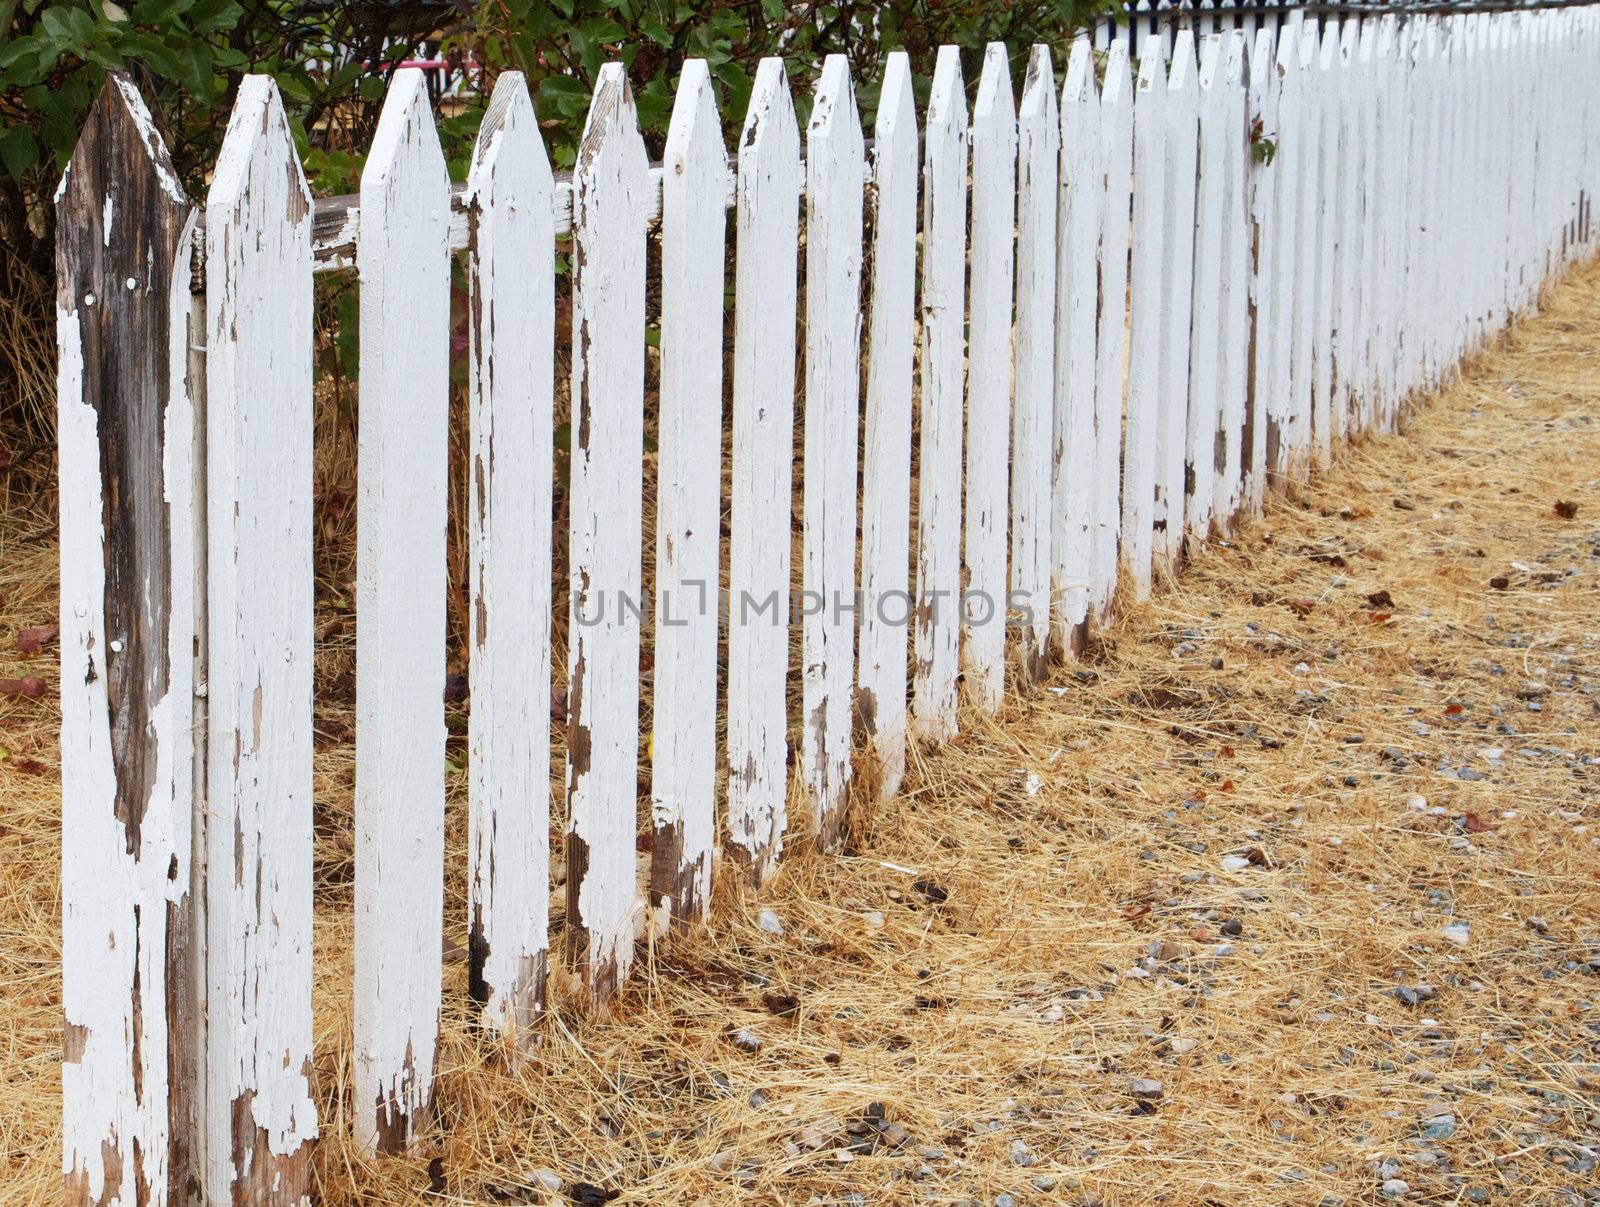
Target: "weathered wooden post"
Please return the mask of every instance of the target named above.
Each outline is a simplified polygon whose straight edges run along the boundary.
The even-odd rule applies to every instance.
[[[193,1146],[199,1054],[194,1010],[197,970],[191,889],[195,757],[194,720],[198,565],[195,380],[190,356],[191,260],[196,215],[147,109],[128,78],[113,74],[90,113],[57,197],[58,393],[62,754],[63,1168],[68,1205],[194,1202],[196,1170]]]

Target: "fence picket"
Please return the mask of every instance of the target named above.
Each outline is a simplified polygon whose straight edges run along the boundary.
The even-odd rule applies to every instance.
[[[918,140],[910,56],[898,51],[888,55],[876,118],[872,156],[873,240],[871,258],[872,287],[863,476],[862,552],[862,608],[859,633],[858,702],[865,730],[873,742],[879,770],[879,797],[893,796],[903,778],[906,758],[908,628],[912,607],[908,587],[911,488],[910,469],[913,383],[918,174]]]
[[[1121,559],[1132,580],[1136,600],[1147,599],[1152,591],[1154,516],[1162,389],[1166,363],[1162,329],[1165,309],[1163,270],[1168,261],[1166,246],[1166,111],[1168,83],[1164,59],[1152,48],[1140,65],[1134,104],[1134,149],[1131,265],[1129,270],[1127,411],[1123,451],[1121,531]]]
[[[214,1202],[298,1204],[306,1193],[311,1142],[318,1130],[312,1091],[312,930],[313,430],[311,198],[272,77],[244,78],[221,147],[206,206],[207,396],[206,447],[208,679],[207,866],[233,872],[211,878],[206,895],[207,1015],[229,1023],[208,1028],[206,1116],[207,1193]]]
[[[1338,252],[1340,179],[1339,116],[1342,75],[1339,64],[1341,21],[1331,16],[1323,22],[1313,89],[1316,116],[1313,150],[1318,159],[1318,184],[1314,192],[1317,225],[1314,306],[1312,324],[1312,448],[1315,467],[1322,468],[1330,464],[1334,439],[1332,429],[1332,349],[1334,337],[1335,265]]]
[[[1243,485],[1242,447],[1250,366],[1250,247],[1248,177],[1251,160],[1246,76],[1250,46],[1242,30],[1226,33],[1216,132],[1221,144],[1216,154],[1224,180],[1220,223],[1223,234],[1221,255],[1220,352],[1222,360],[1218,378],[1222,393],[1214,451],[1214,489],[1209,528],[1230,533],[1241,505]]]
[[[1225,127],[1228,85],[1222,68],[1227,36],[1217,32],[1207,36],[1201,48],[1197,78],[1198,100],[1197,183],[1195,196],[1193,273],[1189,340],[1187,427],[1183,491],[1184,529],[1199,541],[1208,538],[1215,499],[1216,453],[1220,412],[1226,396],[1223,375],[1229,336],[1224,317],[1229,303],[1224,264],[1231,235],[1226,216],[1230,137],[1237,134]]]
[[[567,950],[593,1002],[605,1002],[625,979],[632,961],[636,927],[636,816],[640,624],[645,281],[645,154],[629,82],[620,63],[602,67],[579,147],[574,183],[572,442],[570,501],[570,597],[567,786]]]
[[[1023,609],[1019,656],[1024,672],[1037,681],[1046,671],[1051,619],[1051,484],[1055,367],[1058,172],[1060,127],[1050,49],[1037,44],[1030,53],[1017,120],[1017,198],[1015,386],[1011,448],[1011,593]]]
[[[1005,46],[992,42],[986,49],[972,116],[971,136],[971,244],[970,315],[966,409],[965,520],[962,582],[966,593],[960,608],[963,633],[961,657],[968,699],[991,712],[998,709],[1003,695],[1006,628],[1008,469],[1011,430],[1013,297],[1015,266],[1017,135],[1015,108]]]
[[[1250,58],[1247,119],[1251,137],[1251,153],[1247,178],[1248,210],[1247,241],[1250,249],[1248,325],[1249,369],[1241,443],[1243,484],[1241,510],[1256,513],[1264,507],[1268,415],[1275,337],[1277,332],[1273,226],[1278,176],[1272,169],[1276,157],[1278,76],[1275,63],[1275,38],[1271,28],[1258,29]]]
[[[1285,423],[1283,464],[1290,479],[1302,480],[1308,468],[1312,437],[1313,317],[1315,303],[1318,231],[1316,214],[1320,190],[1319,143],[1314,132],[1317,97],[1315,82],[1320,39],[1316,19],[1308,18],[1296,28],[1292,53],[1293,109],[1284,134],[1292,143],[1290,161],[1293,166],[1294,195],[1286,246],[1293,269],[1290,285],[1293,313],[1290,330],[1290,377],[1284,412]]]
[[[357,252],[360,280],[361,420],[358,434],[355,1011],[353,1096],[358,1144],[389,1153],[409,1148],[431,1107],[440,1002],[443,892],[445,559],[449,307],[449,183],[421,70],[403,68],[394,75],[361,182],[362,209],[370,224]]]
[[[832,850],[839,840],[852,764],[856,503],[864,163],[864,142],[846,55],[829,55],[823,65],[806,139],[806,391],[804,481],[804,580],[802,753],[819,847]]]
[[[1299,28],[1292,23],[1281,30],[1275,48],[1276,98],[1274,132],[1275,153],[1268,171],[1275,177],[1272,192],[1273,202],[1265,235],[1271,246],[1270,275],[1267,284],[1271,319],[1269,372],[1266,381],[1265,477],[1268,484],[1281,487],[1289,471],[1294,440],[1293,393],[1293,368],[1295,333],[1295,301],[1300,271],[1296,219],[1299,200],[1299,161],[1304,148],[1298,135],[1299,95]]]
[[[1192,29],[1176,30],[1163,106],[1165,144],[1161,338],[1164,354],[1157,400],[1152,551],[1164,574],[1174,574],[1183,550],[1185,526],[1185,467],[1188,438],[1189,382],[1197,192],[1198,100],[1196,56]]]
[[[1056,646],[1064,652],[1077,653],[1084,645],[1092,570],[1092,552],[1095,407],[1096,313],[1098,306],[1098,248],[1105,183],[1099,168],[1099,98],[1094,75],[1093,47],[1087,35],[1081,33],[1072,43],[1060,105],[1061,156],[1055,368],[1056,388],[1052,457],[1052,595]]]
[[[791,490],[797,297],[798,199],[801,187],[798,129],[782,60],[771,57],[760,62],[738,150],[736,269],[727,709],[728,833],[731,851],[757,886],[775,869],[786,825],[787,755],[785,686],[788,656]]]
[[[665,146],[661,230],[661,355],[653,709],[651,905],[660,922],[686,923],[703,919],[709,906],[716,825],[716,731],[722,477],[722,387],[727,165],[720,122],[705,60],[685,60]]]
[[[958,48],[943,45],[938,51],[927,110],[923,161],[921,323],[922,330],[917,562],[913,700],[915,732],[934,743],[947,740],[956,733],[958,623],[959,607],[950,594],[961,567],[961,497],[959,487],[962,463],[964,334],[967,227],[967,115]]]
[[[524,78],[515,71],[500,75],[479,132],[468,177],[471,232],[468,251],[471,478],[469,518],[470,648],[468,934],[470,991],[490,1032],[510,1035],[524,1054],[538,1038],[532,1026],[543,1006],[548,956],[549,832],[554,316],[554,230],[550,212],[551,170]]]
[[[1118,580],[1125,381],[1124,357],[1127,350],[1127,305],[1134,110],[1133,86],[1126,39],[1114,40],[1107,54],[1100,100],[1099,159],[1105,182],[1098,252],[1099,296],[1095,413],[1095,495],[1096,499],[1095,562],[1092,602],[1098,620],[1108,617]]]
[[[194,1047],[185,1027],[193,1007],[186,1003],[168,1025],[167,1001],[185,1001],[192,974],[190,886],[194,682],[196,517],[192,484],[196,382],[189,375],[190,260],[195,216],[148,110],[128,77],[113,73],[91,108],[57,198],[57,283],[60,588],[62,841],[62,1134],[65,1201],[75,1207],[132,1200],[137,1192],[162,1200],[188,1171],[178,1152],[192,1135]],[[136,1191],[133,1172],[142,1169],[145,1185]]]
[[[1337,192],[1338,253],[1334,266],[1333,340],[1331,353],[1330,432],[1339,439],[1347,439],[1353,431],[1352,386],[1356,361],[1361,240],[1360,106],[1363,82],[1359,74],[1358,56],[1360,28],[1358,19],[1346,18],[1339,33],[1339,60],[1338,153],[1341,163]]]

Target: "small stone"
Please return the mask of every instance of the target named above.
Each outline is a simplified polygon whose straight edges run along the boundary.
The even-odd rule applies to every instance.
[[[1423,1138],[1431,1140],[1444,1140],[1452,1137],[1456,1128],[1456,1119],[1453,1113],[1444,1113],[1424,1120],[1421,1134]]]
[[[753,1032],[745,1028],[739,1028],[732,1034],[731,1042],[742,1051],[754,1053],[759,1050],[763,1044],[761,1038]]]
[[[924,1181],[934,1176],[935,1172],[932,1167],[926,1164],[922,1164],[914,1168],[912,1172],[913,1179],[919,1181]]]
[[[1401,1178],[1390,1178],[1383,1182],[1381,1190],[1384,1197],[1399,1199],[1410,1191],[1410,1184]]]
[[[1130,1087],[1130,1093],[1133,1098],[1143,1101],[1153,1101],[1160,1100],[1164,1095],[1164,1085],[1160,1080],[1148,1078],[1141,1078],[1133,1081]]]
[[[994,1202],[994,1207],[1016,1207],[1016,1199],[1012,1194],[1003,1192],[997,1196]]]
[[[833,1158],[835,1162],[842,1165],[852,1163],[855,1159],[855,1153],[847,1148],[834,1149]]]
[[[785,932],[781,921],[773,910],[765,908],[758,913],[757,924],[758,928],[767,933],[782,936]]]
[[[1470,924],[1461,920],[1446,925],[1441,932],[1443,937],[1449,942],[1455,945],[1465,947],[1470,943]]]
[[[1026,1143],[1019,1139],[1012,1142],[1010,1153],[1013,1164],[1024,1168],[1033,1166],[1037,1160],[1036,1156]]]
[[[549,1169],[540,1169],[535,1171],[532,1180],[544,1189],[552,1193],[559,1193],[563,1188],[566,1182],[560,1175]]]
[[[1238,937],[1242,935],[1244,931],[1244,927],[1241,921],[1235,918],[1229,918],[1222,922],[1219,928],[1223,934],[1229,937]]]
[[[1172,1039],[1169,1046],[1174,1054],[1183,1055],[1192,1051],[1199,1045],[1199,1040],[1192,1037],[1181,1037]]]
[[[1050,1175],[1039,1175],[1032,1178],[1031,1183],[1035,1189],[1047,1193],[1054,1190],[1058,1183],[1058,1179]]]
[[[907,1143],[910,1138],[910,1133],[904,1126],[896,1122],[890,1122],[883,1125],[879,1133],[880,1138],[883,1143],[891,1147],[899,1147]]]
[[[1344,736],[1343,741],[1347,744],[1361,744],[1365,742],[1365,735],[1361,732],[1354,732]]]

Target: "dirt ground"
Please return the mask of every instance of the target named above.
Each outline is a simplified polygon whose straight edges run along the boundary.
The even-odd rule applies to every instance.
[[[462,827],[453,824],[439,1128],[415,1158],[372,1161],[351,1151],[343,1078],[350,1038],[349,813],[318,810],[318,1072],[323,1124],[315,1191],[322,1204],[501,1203],[993,1204],[1600,1203],[1600,269],[1589,267],[1554,291],[1548,304],[1393,437],[1352,446],[1311,485],[1281,494],[1235,543],[1198,554],[1177,590],[1126,612],[1089,655],[990,721],[968,715],[954,745],[916,761],[902,798],[855,823],[844,855],[795,857],[759,902],[723,878],[710,931],[667,952],[648,952],[613,1018],[551,1013],[533,1063],[517,1072],[469,1033],[465,995]],[[0,1202],[17,1206],[57,1201],[59,1058],[58,788],[54,648],[25,656],[18,631],[54,618],[55,553],[49,520],[9,499],[0,574],[0,679],[41,678],[43,694],[0,693]],[[319,795],[347,800],[350,754],[338,739],[319,744]]]

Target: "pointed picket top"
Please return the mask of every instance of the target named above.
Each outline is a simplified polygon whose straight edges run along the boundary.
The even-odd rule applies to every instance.
[[[1197,87],[1197,55],[1193,30],[1186,27],[1176,31],[1168,73],[1169,92],[1184,93],[1192,91]]]
[[[424,71],[418,68],[402,68],[395,73],[382,108],[361,180],[362,210],[366,212],[368,195],[384,188],[399,170],[402,157],[415,156],[420,167],[404,169],[408,175],[436,165],[437,172],[427,171],[448,180],[443,153],[436,132]],[[406,181],[408,188],[417,186],[417,179]]]
[[[1056,94],[1051,50],[1047,45],[1037,44],[1031,48],[1026,69],[1022,96],[1018,112],[1019,120],[1042,116],[1052,120],[1056,113]]]
[[[910,503],[910,463],[913,389],[918,170],[918,134],[909,55],[898,50],[888,55],[875,121],[872,172],[874,214],[865,434],[861,551],[862,599],[871,602],[860,614],[857,710],[880,765],[880,799],[893,795],[903,778],[906,752],[908,625],[880,603],[903,599],[908,586]]]
[[[932,741],[946,741],[956,733],[959,620],[956,607],[940,604],[960,575],[965,275],[967,231],[967,113],[958,48],[946,44],[938,50],[927,109],[923,156],[921,317],[922,322],[919,532],[916,581],[914,710],[916,732]]]
[[[543,1007],[548,963],[549,836],[549,715],[552,530],[551,513],[554,328],[552,173],[525,80],[515,71],[498,78],[478,135],[467,180],[471,475],[469,521],[469,676],[474,692],[469,727],[468,987],[486,1032],[512,1041],[514,1055],[525,1055],[539,1038],[534,1022]]]
[[[799,129],[784,63],[781,58],[771,57],[760,60],[739,142],[739,161],[741,182],[746,158],[758,161],[760,157],[780,157],[792,146],[797,156],[799,145]]]
[[[844,155],[865,145],[847,55],[831,54],[825,58],[807,128],[808,159],[811,145],[825,145],[833,155]]]
[[[656,530],[656,632],[653,709],[651,905],[658,923],[681,927],[704,919],[709,903],[716,826],[717,608],[707,604],[711,584],[718,581],[720,541],[722,377],[728,169],[720,122],[705,59],[688,59],[683,65],[665,147],[662,177],[659,448],[658,503]]]
[[[1100,93],[1102,105],[1121,105],[1131,100],[1134,84],[1128,44],[1126,38],[1118,37],[1112,43],[1106,55]]]
[[[726,192],[728,167],[717,104],[706,59],[691,58],[684,61],[670,119],[663,164],[666,171],[680,175],[693,175]]]
[[[306,1191],[310,1145],[318,1133],[309,1077],[312,1054],[312,790],[313,544],[311,527],[313,394],[312,200],[274,80],[253,74],[242,81],[209,189],[206,220],[208,580],[209,648],[208,867],[245,869],[244,873],[210,878],[207,893],[208,1016],[228,1022],[208,1028],[206,1151],[210,1201],[299,1201]],[[263,983],[274,986],[269,1003],[258,992]]]
[[[1079,107],[1099,101],[1095,78],[1094,47],[1087,33],[1080,32],[1074,39],[1069,50],[1068,62],[1059,103],[1063,111],[1071,107]]]
[[[194,551],[192,401],[187,391],[190,263],[195,214],[146,106],[127,76],[112,74],[89,112],[56,196],[60,580],[62,683],[62,1124],[64,1199],[70,1206],[167,1198],[168,1188],[200,1175],[190,1164],[197,1053],[190,962],[191,736]]]
[[[1330,16],[1322,22],[1318,54],[1318,66],[1321,71],[1326,72],[1334,67],[1340,52],[1342,23],[1338,18]]]
[[[1167,73],[1165,59],[1158,53],[1149,53],[1140,58],[1134,88],[1137,104],[1145,104],[1148,100],[1157,103],[1161,100],[1167,85]],[[1153,52],[1156,48],[1152,42],[1149,47]]]
[[[995,129],[1015,120],[1016,108],[1009,66],[1007,47],[1002,42],[992,42],[987,45],[982,63],[980,77],[972,114],[974,135]]]
[[[1202,92],[1212,94],[1223,59],[1228,36],[1221,31],[1217,31],[1206,35],[1200,44],[1198,52],[1198,62],[1197,85]]]
[[[507,170],[517,171],[519,186],[547,192],[553,189],[554,182],[547,150],[541,134],[525,78],[521,72],[507,71],[499,76],[480,126],[468,175],[467,190],[469,200],[483,196],[493,187],[498,173]]]

